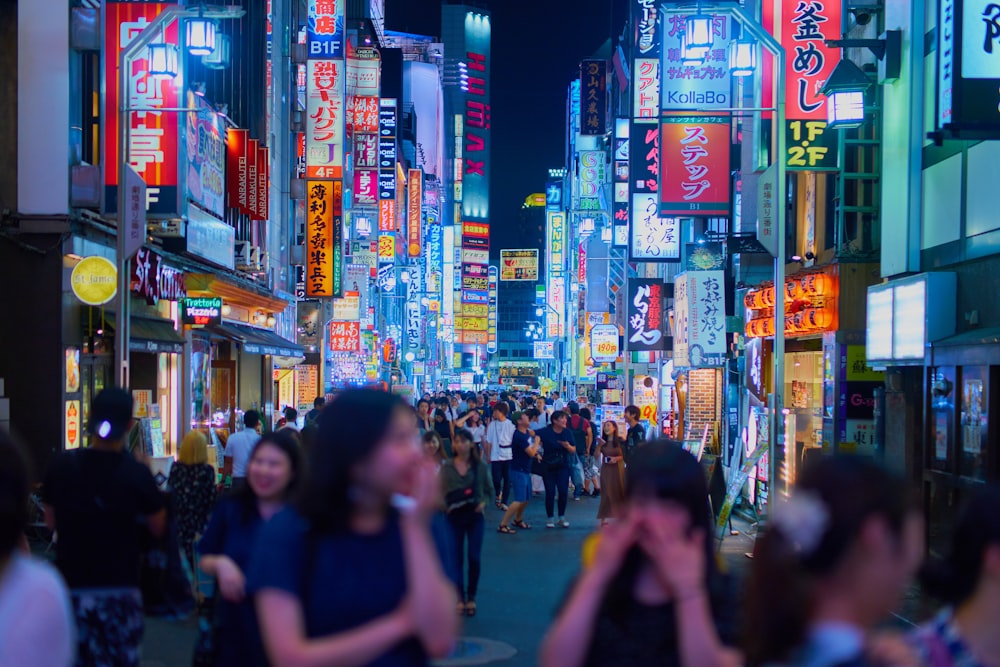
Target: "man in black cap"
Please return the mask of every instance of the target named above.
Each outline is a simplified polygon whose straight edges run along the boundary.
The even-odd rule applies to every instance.
[[[145,530],[160,538],[167,528],[164,502],[149,469],[124,450],[127,436],[133,424],[131,395],[120,388],[109,388],[98,394],[92,403],[87,432],[91,435],[90,447],[62,453],[52,461],[46,475],[42,492],[48,526],[57,532],[56,563],[70,588],[78,627],[78,665],[107,665],[138,666],[144,625],[142,598],[139,587],[140,541]]]

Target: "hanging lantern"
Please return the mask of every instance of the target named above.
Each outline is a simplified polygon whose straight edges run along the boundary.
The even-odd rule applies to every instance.
[[[175,78],[178,74],[179,69],[178,64],[179,59],[177,49],[173,44],[151,44],[148,48],[148,54],[149,76],[155,76]]]
[[[186,43],[188,51],[191,55],[198,56],[207,56],[212,54],[216,48],[216,26],[214,21],[200,17],[188,19],[186,26]]]

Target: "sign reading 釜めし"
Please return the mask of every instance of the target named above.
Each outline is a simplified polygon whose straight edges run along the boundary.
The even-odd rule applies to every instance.
[[[222,318],[223,299],[216,297],[189,297],[181,300],[180,304],[182,324],[201,327],[209,325],[221,324]]]

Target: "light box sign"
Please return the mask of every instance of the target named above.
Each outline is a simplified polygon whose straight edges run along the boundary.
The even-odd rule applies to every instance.
[[[581,135],[602,136],[607,132],[607,60],[584,60],[581,64],[581,99],[580,103],[581,127]]]
[[[534,341],[533,345],[534,347],[534,359],[555,359],[555,345],[554,341]]]
[[[346,0],[308,0],[308,12],[307,33],[310,59],[344,58],[345,21],[344,8]]]
[[[564,315],[566,307],[566,296],[565,277],[561,276],[550,276],[548,283],[548,304],[552,308],[546,312],[548,336],[551,338],[561,338],[564,334]]]
[[[549,272],[556,273],[562,272],[565,264],[565,252],[566,218],[563,212],[547,211],[548,261],[547,263]]]
[[[985,139],[1000,139],[1000,4],[989,0],[941,0],[938,27],[937,100],[937,127],[952,136]]]
[[[717,367],[725,363],[727,344],[725,305],[725,275],[723,271],[711,270],[689,272],[678,275],[675,280],[675,291],[674,314],[675,319],[674,340],[674,365],[675,369]]]
[[[728,115],[699,116],[685,116],[665,115],[662,119],[662,139],[660,214],[666,216],[728,216],[730,211],[730,121]]]
[[[731,79],[729,65],[729,45],[732,37],[728,16],[711,14],[712,37],[713,42],[700,64],[687,64],[683,58],[682,41],[685,31],[686,14],[671,14],[664,27],[661,65],[660,108],[665,111],[697,110],[701,111],[720,110],[733,106],[730,97]]]
[[[663,281],[659,279],[634,279],[629,281],[626,297],[628,301],[628,323],[626,331],[628,338],[628,350],[633,351],[664,350],[665,313],[664,302],[665,293]]]
[[[498,349],[498,288],[499,272],[496,266],[490,265],[488,272],[488,326],[487,331],[488,335],[487,348],[487,352],[491,354],[497,353]]]
[[[488,13],[483,12],[467,11],[464,18],[464,56],[468,77],[464,84],[464,127],[462,169],[462,215],[467,218],[489,220],[489,191],[491,143],[491,19]]]
[[[333,262],[334,264],[334,233],[333,229],[334,207],[333,181],[308,181],[307,189],[306,254],[306,295],[311,298],[335,296]]]
[[[306,125],[306,169],[308,178],[341,178],[343,171],[345,124],[345,106],[344,99],[345,65],[342,60],[309,60],[307,67],[307,79],[308,83]]]
[[[407,248],[409,258],[420,257],[422,233],[423,172],[419,169],[409,169],[407,177],[407,235],[408,241]]]
[[[187,191],[189,198],[220,218],[224,217],[224,203],[226,191],[225,172],[227,153],[223,138],[223,124],[218,114],[205,102],[204,98],[188,91],[187,106],[192,112],[184,114],[186,119],[187,161]]]
[[[866,355],[870,366],[923,364],[928,344],[955,334],[957,278],[955,273],[930,272],[870,287],[867,294]]]
[[[616,233],[619,229],[625,233],[632,232],[628,243],[630,260],[648,262],[661,261],[680,262],[680,232],[679,221],[676,217],[660,216],[658,198],[655,193],[638,193],[633,195],[632,210],[632,226],[621,226],[615,228]]]
[[[619,355],[619,331],[617,325],[607,324],[596,324],[590,331],[590,351],[592,359],[596,363],[611,362],[616,361]]]
[[[156,108],[175,109],[180,106],[178,91],[170,78],[150,76],[147,57],[134,57],[130,64],[128,99],[132,107],[149,110],[129,112],[129,131],[128,162],[148,187],[147,211],[150,215],[176,217],[180,213],[178,148],[180,119],[177,113],[155,111]],[[104,211],[114,213],[117,209],[118,164],[124,155],[119,144],[119,109],[121,92],[118,88],[118,69],[121,53],[169,4],[161,3],[111,2],[106,4],[104,34],[105,49],[103,121],[105,125],[103,133]],[[178,22],[174,21],[164,27],[162,41],[175,46],[179,45]]]
[[[181,324],[199,327],[221,324],[223,302],[222,298],[208,297],[191,297],[180,300]]]
[[[507,281],[523,281],[538,282],[538,249],[523,249],[521,250],[501,250],[501,259],[500,280]]]

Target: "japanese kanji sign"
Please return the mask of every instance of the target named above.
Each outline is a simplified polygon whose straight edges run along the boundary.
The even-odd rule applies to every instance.
[[[661,46],[660,34],[662,27],[662,15],[659,9],[660,0],[632,0],[632,24],[635,28],[633,57],[641,57],[659,59]]]
[[[607,130],[607,62],[603,60],[584,60],[581,64],[581,97],[580,101],[581,135],[603,136]]]
[[[786,117],[790,120],[826,120],[826,97],[819,92],[840,59],[840,50],[826,45],[824,41],[841,39],[841,3],[836,0],[781,0],[781,43],[787,55]]]
[[[409,169],[407,176],[407,244],[408,256],[412,258],[419,257],[421,253],[422,231],[423,218],[422,214],[423,196],[423,171],[419,169]]]
[[[128,163],[148,186],[147,213],[154,215],[175,217],[180,213],[178,166],[179,114],[157,111],[156,108],[176,108],[180,106],[178,92],[171,79],[149,76],[146,57],[135,57],[131,63],[131,70],[128,74],[128,102],[130,107],[138,110],[129,113]],[[121,53],[168,5],[164,3],[145,3],[113,2],[106,5],[104,76],[104,150],[101,161],[104,165],[104,210],[110,213],[117,211],[118,163],[125,157],[118,143],[118,126],[120,99],[118,68]],[[164,28],[163,42],[177,46],[179,42],[178,23],[174,21]]]
[[[344,58],[344,26],[345,22],[344,9],[345,0],[308,0],[308,36],[309,58],[316,59]]]
[[[657,195],[648,193],[633,194],[632,211],[632,222],[630,226],[629,257],[631,261],[680,261],[680,232],[679,221],[676,217],[660,216]]]
[[[699,116],[664,115],[661,126],[662,130],[661,188],[660,215],[701,216],[728,216],[730,211],[730,127],[728,115]]]
[[[345,66],[343,60],[309,60],[307,72],[306,162],[307,178],[341,178],[343,170],[344,138],[345,131],[344,74]]]
[[[358,352],[360,349],[360,323],[357,321],[331,321],[329,324],[329,350],[332,352]]]
[[[336,297],[340,291],[338,271],[334,265],[340,260],[335,243],[336,239],[340,236],[335,229],[335,219],[339,221],[339,214],[336,210],[336,200],[342,199],[342,184],[338,181],[308,181],[307,186],[306,254],[306,297]]]
[[[712,15],[712,30],[713,44],[700,65],[685,64],[682,51],[682,38],[684,34],[687,14],[671,14],[665,18],[661,65],[660,106],[663,111],[695,110],[702,111],[732,107],[730,95],[731,81],[728,58],[729,44],[732,37],[728,17],[724,15]]]
[[[713,270],[681,273],[675,278],[675,295],[674,364],[676,369],[714,367],[723,365],[725,361],[727,342],[725,319],[725,275],[723,271]]]
[[[628,282],[627,303],[628,319],[626,329],[627,349],[631,351],[651,351],[664,349],[665,314],[664,309],[664,285],[661,279],[633,279]]]
[[[538,282],[538,261],[538,249],[525,249],[511,250],[505,249],[501,251],[500,281],[523,281]]]

